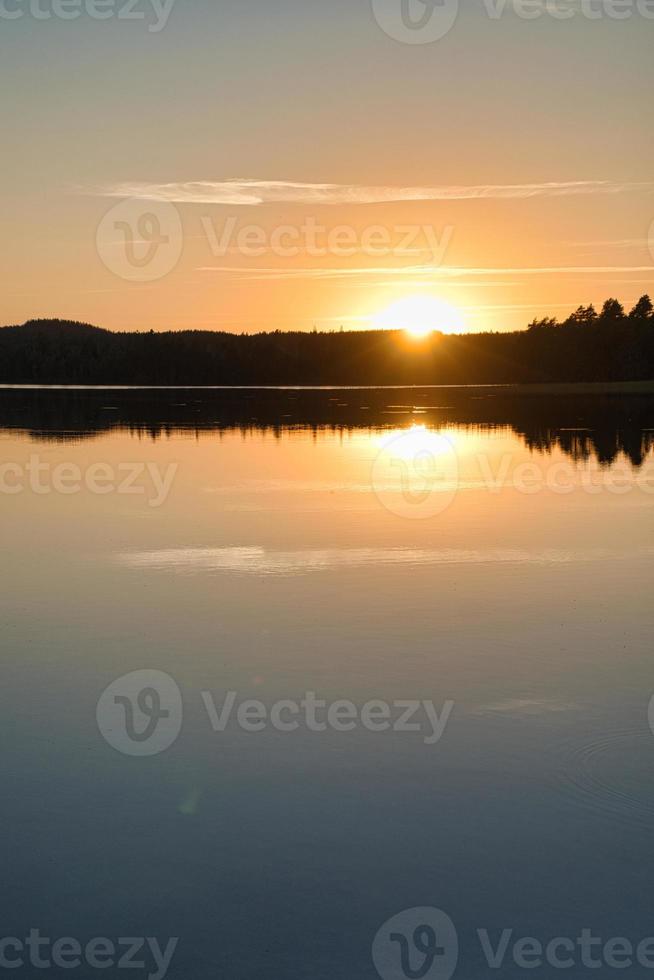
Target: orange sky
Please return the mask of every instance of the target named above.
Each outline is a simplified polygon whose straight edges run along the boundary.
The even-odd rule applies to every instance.
[[[407,297],[428,296],[455,307],[457,324],[468,330],[519,328],[535,316],[565,315],[578,305],[616,295],[627,305],[654,288],[654,257],[649,240],[654,213],[649,95],[652,81],[651,38],[654,22],[633,9],[631,18],[617,20],[599,3],[600,16],[524,19],[513,7],[491,17],[489,1],[462,10],[442,37],[425,43],[396,29],[395,0],[295,4],[285,0],[272,12],[261,0],[244,5],[173,2],[165,22],[142,0],[143,20],[36,19],[28,13],[2,24],[0,71],[12,96],[0,110],[7,151],[3,160],[2,323],[56,314],[116,329],[358,329],[388,323],[383,311]]]

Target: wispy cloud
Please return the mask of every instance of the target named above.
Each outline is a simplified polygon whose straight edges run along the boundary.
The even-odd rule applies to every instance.
[[[259,206],[268,204],[327,205],[355,205],[420,201],[492,200],[589,195],[612,195],[630,191],[653,191],[654,183],[632,183],[612,181],[578,181],[507,184],[411,186],[370,186],[351,184],[336,184],[230,178],[216,181],[198,181],[163,183],[128,182],[105,186],[98,191],[102,196],[148,200],[171,203],[240,206]]]
[[[537,312],[540,304],[536,302],[531,303],[495,303],[474,305],[464,304],[457,304],[457,308],[468,317],[486,316],[489,311],[499,312],[509,312],[518,311]],[[375,314],[353,316],[348,312],[344,312],[337,316],[317,318],[317,322],[329,324],[334,323],[363,324],[368,325],[373,324],[376,318]],[[555,304],[547,303],[547,310],[552,311],[557,309],[572,311],[574,303],[569,302]]]
[[[613,276],[628,273],[642,273],[654,276],[654,266],[576,266],[526,267],[508,268],[414,265],[395,268],[316,268],[296,269],[254,268],[241,266],[216,266],[202,267],[199,271],[235,276],[245,281],[308,279],[316,280],[369,278],[377,276],[385,276],[390,278],[409,277],[428,280],[469,277],[525,276],[553,275],[557,274]]]
[[[564,242],[563,245],[570,248],[587,248],[591,247],[602,248],[626,248],[647,247],[648,243],[648,238],[637,238],[635,239],[606,240],[572,241]]]

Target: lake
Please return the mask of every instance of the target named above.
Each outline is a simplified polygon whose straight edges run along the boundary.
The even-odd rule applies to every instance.
[[[651,568],[654,555],[654,398],[601,395],[521,396],[508,389],[432,389],[0,391],[3,669],[3,936],[74,937],[82,948],[41,946],[50,977],[90,976],[93,957],[106,965],[105,976],[120,976],[119,955],[140,963],[130,975],[189,980],[268,977],[278,980],[398,980],[402,977],[505,977],[574,975],[605,976],[633,953],[632,976],[654,965],[651,901],[654,741],[647,713],[654,689]],[[159,943],[130,952],[124,937],[152,937]]]

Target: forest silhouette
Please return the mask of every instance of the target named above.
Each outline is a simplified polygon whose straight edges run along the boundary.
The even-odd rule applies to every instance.
[[[0,384],[163,385],[434,385],[638,381],[654,379],[654,312],[649,296],[643,296],[628,314],[618,300],[609,299],[598,313],[593,306],[580,307],[562,323],[550,318],[533,321],[525,331],[446,335],[436,333],[420,341],[410,339],[403,331],[282,332],[241,334],[211,331],[113,332],[86,324],[59,320],[34,320],[0,329]]]

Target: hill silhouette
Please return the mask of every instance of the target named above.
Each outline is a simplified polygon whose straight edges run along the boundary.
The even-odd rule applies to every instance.
[[[591,307],[581,307],[562,324],[551,318],[533,322],[526,331],[448,335],[436,333],[418,342],[407,337],[403,331],[281,332],[247,334],[207,331],[134,332],[116,333],[87,324],[60,320],[32,320],[22,325],[0,328],[0,384],[181,385],[433,385],[635,381],[654,380],[654,316],[650,299],[645,295],[628,315],[617,300],[608,300],[599,314]]]

